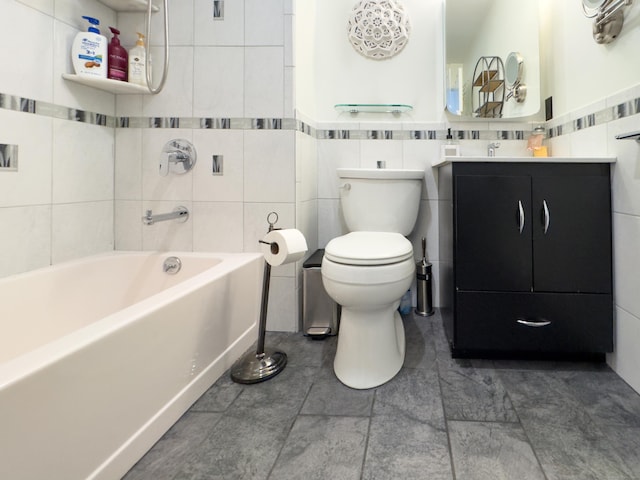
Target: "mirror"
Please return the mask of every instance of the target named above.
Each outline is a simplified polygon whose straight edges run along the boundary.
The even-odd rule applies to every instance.
[[[538,0],[445,0],[445,74],[446,110],[452,114],[473,118],[514,118],[530,116],[539,112],[541,105],[539,35],[539,11]],[[501,67],[484,70],[495,63]],[[494,63],[486,59],[496,59]]]

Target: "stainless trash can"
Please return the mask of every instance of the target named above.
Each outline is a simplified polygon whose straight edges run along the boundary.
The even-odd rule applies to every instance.
[[[319,249],[304,262],[303,267],[303,317],[302,319],[304,335],[316,338],[323,338],[329,335],[337,335],[339,322],[340,310],[339,306],[332,300],[326,292],[322,283],[321,268],[322,259],[324,254],[324,249]]]

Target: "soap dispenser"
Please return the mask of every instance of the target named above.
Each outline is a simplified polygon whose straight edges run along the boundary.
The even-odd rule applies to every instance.
[[[146,68],[146,50],[144,42],[144,34],[137,32],[138,38],[135,46],[129,50],[128,71],[128,82],[147,87]]]
[[[107,78],[107,42],[106,37],[102,36],[98,28],[99,20],[86,16],[81,17],[89,22],[89,26],[87,32],[79,32],[74,39],[72,46],[72,63],[76,74]]]
[[[446,139],[446,143],[442,147],[442,152],[441,150],[442,157],[453,156],[460,156],[459,145],[454,143],[452,134],[451,133],[451,128],[448,128],[447,133]]]
[[[128,58],[128,54],[125,48],[121,46],[119,38],[120,31],[113,27],[109,27],[113,35],[113,36],[108,46],[108,78],[110,79],[127,82]]]

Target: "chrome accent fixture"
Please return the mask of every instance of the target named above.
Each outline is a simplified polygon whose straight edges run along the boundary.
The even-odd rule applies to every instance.
[[[175,219],[180,219],[180,222],[183,223],[187,221],[189,217],[189,212],[187,208],[183,206],[176,207],[173,212],[161,214],[153,214],[151,209],[146,210],[146,213],[142,220],[145,225],[152,225],[155,223]]]
[[[520,318],[518,320],[517,318],[517,323],[530,327],[542,327],[547,326],[551,324],[551,321],[545,320],[544,319],[540,321],[528,320]]]
[[[582,6],[584,14],[587,18],[595,18],[593,25],[592,32],[594,40],[599,44],[607,44],[612,42],[621,32],[624,22],[624,7],[632,5],[633,0],[582,0]]]
[[[500,143],[498,142],[493,142],[488,145],[488,150],[487,150],[489,158],[490,157],[495,157],[496,151],[496,149],[500,147]]]
[[[548,206],[546,200],[543,200],[543,210],[544,234],[546,235],[548,231],[550,223],[550,214]]]
[[[159,174],[164,177],[171,171],[178,174],[183,174],[192,170],[196,164],[197,154],[194,146],[190,141],[183,139],[174,139],[167,143],[163,148],[160,160],[159,169]]]
[[[525,214],[522,203],[521,201],[518,201],[518,205],[519,223],[519,233],[522,234],[525,224]]]
[[[153,87],[151,79],[152,73],[150,45],[151,43],[151,18],[152,10],[154,7],[152,0],[147,0],[147,10],[145,20],[145,50],[146,74],[147,88],[151,94],[157,94],[161,92],[166,81],[169,65],[169,39],[168,0],[163,0],[163,6],[164,12],[163,16],[164,22],[164,63],[162,77],[157,87]]]
[[[181,259],[175,256],[170,256],[165,259],[163,263],[163,272],[169,274],[175,275],[181,270],[182,264]]]
[[[640,131],[635,131],[633,132],[626,133],[624,134],[620,134],[615,136],[616,139],[631,139],[636,141],[636,142],[640,143]]]
[[[511,97],[515,99],[517,103],[525,102],[527,90],[526,84],[522,83],[524,67],[524,60],[522,56],[519,52],[510,52],[506,60],[505,67],[505,82],[509,92],[504,100],[508,101]]]

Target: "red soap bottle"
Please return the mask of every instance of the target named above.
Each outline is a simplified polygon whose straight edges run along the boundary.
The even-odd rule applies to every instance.
[[[125,48],[121,46],[119,38],[120,31],[113,27],[109,27],[113,35],[112,39],[108,45],[108,73],[107,77],[110,79],[127,82],[128,60],[128,54]]]

